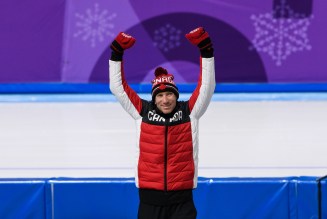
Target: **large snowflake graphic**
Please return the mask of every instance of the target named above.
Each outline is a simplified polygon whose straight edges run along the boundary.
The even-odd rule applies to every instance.
[[[313,16],[307,17],[303,14],[296,13],[286,4],[285,0],[281,0],[281,5],[275,8],[272,12],[263,14],[256,15],[252,15],[251,18],[253,20],[256,33],[254,38],[252,41],[253,47],[249,48],[252,49],[254,48],[258,51],[268,53],[274,61],[277,66],[281,66],[283,61],[285,61],[287,57],[293,53],[305,50],[309,50],[312,48],[309,42],[307,31]],[[276,18],[277,13],[279,18]]]
[[[75,16],[77,20],[76,26],[79,29],[74,33],[74,37],[80,37],[84,41],[90,42],[90,46],[95,47],[99,41],[99,43],[104,42],[105,36],[109,36],[114,37],[114,34],[110,31],[114,28],[114,24],[111,22],[116,16],[115,12],[109,15],[107,10],[100,10],[99,4],[95,3],[93,9],[88,8],[84,14],[76,13]]]
[[[165,52],[167,52],[170,50],[180,46],[181,42],[180,44],[181,35],[182,31],[169,24],[167,24],[165,25],[160,27],[154,31],[154,38],[153,36],[154,42],[154,46]]]

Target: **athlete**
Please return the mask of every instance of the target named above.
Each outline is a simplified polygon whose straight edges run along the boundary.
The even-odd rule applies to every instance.
[[[161,67],[156,68],[152,82],[152,100],[141,99],[135,91],[131,89],[124,77],[123,58],[124,51],[133,46],[136,40],[130,35],[120,32],[111,45],[112,53],[109,61],[110,89],[122,106],[131,116],[135,120],[137,128],[137,161],[135,181],[139,194],[140,202],[138,212],[138,219],[195,219],[197,214],[193,199],[193,191],[197,186],[198,168],[199,120],[206,110],[209,104],[215,89],[215,78],[213,49],[211,40],[208,33],[203,28],[199,27],[185,35],[188,40],[199,48],[200,54],[200,73],[197,86],[188,101],[178,101],[179,93],[178,88],[174,81],[174,75]]]

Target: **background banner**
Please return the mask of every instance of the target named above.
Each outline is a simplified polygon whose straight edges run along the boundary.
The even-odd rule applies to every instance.
[[[178,1],[168,0],[151,1],[147,0],[120,1],[108,0],[81,1],[77,0],[19,1],[3,0],[0,4],[0,24],[1,28],[0,43],[0,83],[60,82],[65,83],[108,83],[108,60],[110,56],[109,44],[120,31],[129,33],[137,39],[135,46],[125,53],[124,60],[127,80],[131,83],[149,83],[153,76],[153,70],[158,66],[163,66],[175,75],[177,83],[196,83],[199,70],[199,52],[183,37],[186,33],[198,26],[202,26],[209,32],[214,43],[216,62],[216,80],[220,83],[325,83],[327,79],[326,69],[327,45],[326,12],[327,2],[322,0],[277,0],[265,1],[255,0],[246,3],[240,0],[182,0]]]

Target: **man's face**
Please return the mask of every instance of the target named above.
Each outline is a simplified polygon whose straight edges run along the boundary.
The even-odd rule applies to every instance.
[[[169,91],[165,91],[167,92],[161,92],[156,95],[155,99],[155,103],[158,109],[165,114],[168,114],[172,112],[176,105],[177,99],[174,93]]]

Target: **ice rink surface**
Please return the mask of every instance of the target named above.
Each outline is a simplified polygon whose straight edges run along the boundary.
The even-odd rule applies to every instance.
[[[0,95],[0,178],[35,177],[134,177],[136,137],[134,120],[125,112],[112,95]],[[200,121],[199,176],[210,177],[266,177],[289,176],[321,176],[327,174],[327,94],[288,94],[284,95],[272,94],[263,97],[257,94],[215,94],[207,111]],[[187,99],[187,94],[181,95],[181,99]]]

